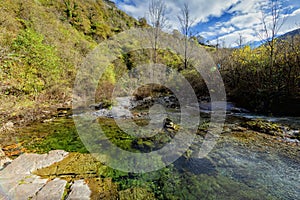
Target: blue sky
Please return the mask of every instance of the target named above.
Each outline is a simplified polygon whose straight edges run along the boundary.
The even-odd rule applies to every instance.
[[[266,20],[271,19],[268,14],[270,10],[265,7],[269,0],[188,0],[165,0],[167,11],[168,24],[171,30],[175,29],[179,29],[179,24],[177,18],[178,13],[180,13],[180,9],[186,1],[189,5],[191,17],[195,20],[193,30],[208,40],[212,44],[216,43],[218,37],[219,44],[221,43],[228,47],[236,46],[238,38],[242,36],[244,44],[256,42],[261,39],[260,35],[262,26],[261,22],[262,17],[261,10],[263,10],[266,15]],[[281,0],[280,3],[282,7],[282,18],[286,19],[278,34],[283,34],[296,28],[300,28],[300,0]],[[150,0],[112,0],[117,6],[119,8],[135,18],[146,17],[148,16],[148,5]]]

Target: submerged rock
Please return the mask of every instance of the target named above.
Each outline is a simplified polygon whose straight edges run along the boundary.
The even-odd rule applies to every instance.
[[[42,177],[49,178],[58,177],[68,179],[77,178],[85,178],[89,177],[90,178],[97,177],[101,175],[105,174],[107,167],[101,164],[101,162],[97,160],[91,154],[69,153],[69,154],[66,158],[47,167],[41,168],[35,171],[34,174],[38,175]]]
[[[209,159],[205,158],[194,158],[194,157],[186,159],[187,158],[181,157],[175,162],[175,166],[181,171],[187,171],[192,173],[196,175],[203,174],[211,175],[215,175],[217,172],[216,167]]]

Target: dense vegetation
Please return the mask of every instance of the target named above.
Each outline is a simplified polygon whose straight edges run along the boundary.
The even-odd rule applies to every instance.
[[[18,0],[12,1],[2,0],[0,6],[0,82],[1,124],[10,119],[22,119],[33,120],[37,117],[36,113],[40,113],[42,108],[65,103],[70,101],[73,84],[77,68],[88,53],[92,50],[102,41],[118,33],[133,27],[147,26],[145,19],[136,20],[117,9],[112,2],[99,0],[95,1],[75,0]],[[299,113],[300,58],[300,39],[299,35],[274,41],[274,52],[270,57],[270,50],[267,44],[252,50],[249,46],[238,49],[227,49],[207,47],[221,68],[228,95],[230,99],[251,110],[264,113],[283,114],[295,114]],[[119,76],[124,70],[131,69],[141,62],[150,62],[150,51],[144,50],[142,51],[132,52],[121,55],[119,60],[114,61],[104,77],[100,80],[97,100],[102,101],[108,98],[110,92]],[[185,59],[171,52],[158,50],[155,60],[181,72],[192,84],[198,96],[207,95],[206,87],[191,65],[187,65]],[[141,97],[149,95],[149,91],[143,90]]]
[[[270,55],[270,49],[268,45],[262,45],[258,48],[252,49],[248,46],[234,50],[230,55],[222,55],[226,57],[222,61],[222,70],[223,78],[226,84],[229,97],[234,101],[251,110],[263,113],[270,113],[282,115],[299,115],[300,107],[299,103],[300,97],[300,35],[296,35],[285,39],[276,39],[274,42],[274,55]]]
[[[113,3],[107,0],[0,0],[0,133],[1,147],[7,156],[14,157],[24,152],[46,153],[52,150],[59,149],[71,152],[67,158],[48,167],[38,170],[33,174],[49,179],[60,178],[68,181],[63,198],[67,198],[72,182],[82,178],[92,191],[91,198],[98,199],[104,196],[110,199],[212,199],[250,199],[290,197],[297,194],[292,187],[298,183],[293,179],[297,169],[299,131],[274,123],[257,120],[240,119],[233,116],[228,116],[218,143],[207,158],[199,158],[198,148],[203,147],[203,138],[211,135],[210,126],[216,127],[206,118],[210,114],[204,114],[193,145],[176,162],[158,171],[144,174],[126,173],[111,168],[91,156],[86,141],[98,150],[103,147],[101,154],[115,153],[104,144],[107,139],[115,145],[127,151],[144,153],[157,150],[173,139],[175,134],[182,128],[169,118],[164,118],[163,127],[154,137],[138,138],[134,137],[118,126],[115,120],[107,117],[100,117],[87,127],[85,123],[74,126],[74,116],[70,119],[72,91],[76,74],[85,58],[91,52],[97,49],[98,44],[111,38],[116,34],[134,27],[138,28],[149,27],[144,18],[136,20],[117,9]],[[175,30],[172,36],[196,47],[203,48],[210,53],[202,57],[211,55],[217,66],[209,66],[210,72],[215,72],[219,67],[226,89],[228,99],[250,110],[264,114],[293,115],[300,116],[300,35],[287,36],[271,41],[273,49],[267,43],[255,49],[246,46],[234,49],[202,44],[186,32],[182,34]],[[82,76],[87,84],[82,84],[82,88],[95,81],[98,85],[95,101],[100,104],[87,105],[92,108],[111,107],[111,95],[118,82],[124,81],[124,87],[140,81],[135,69],[138,65],[148,63],[160,63],[168,67],[165,73],[171,77],[178,72],[188,80],[199,99],[207,99],[209,92],[205,83],[187,54],[182,56],[170,49],[162,49],[158,40],[152,48],[145,48],[133,38],[125,34],[119,34],[117,40],[130,42],[115,51],[121,54],[105,68],[105,73],[99,80],[93,77],[88,68]],[[155,84],[148,84],[137,89],[133,93],[139,101],[145,103],[144,97],[172,94],[169,88]],[[147,106],[132,110],[134,121],[141,127],[148,124]],[[160,32],[161,40],[168,40],[171,34]],[[179,79],[171,83],[180,88]],[[127,166],[127,157],[123,156],[122,162]],[[106,52],[112,45],[100,49]],[[99,132],[99,124],[104,134],[94,134]],[[127,124],[132,119],[121,119]],[[85,134],[78,134],[79,129],[84,130]],[[30,123],[30,126],[13,127]],[[25,183],[22,176],[19,186]],[[129,45],[136,50],[128,51]],[[96,59],[101,59],[108,54],[104,54]],[[132,133],[139,132],[129,127]],[[110,157],[105,155],[103,162]],[[272,167],[278,162],[278,167]],[[287,182],[281,177],[287,177]],[[187,134],[191,131],[188,127]],[[291,158],[296,158],[292,163]]]
[[[119,32],[140,25],[137,21],[116,8],[114,4],[108,1],[62,0],[41,0],[37,1],[31,0],[18,0],[14,1],[2,0],[0,6],[0,90],[1,118],[20,118],[35,119],[34,113],[39,112],[38,107],[46,107],[60,103],[69,102],[71,95],[71,91],[77,68],[87,53],[91,51],[98,43],[106,39]]]

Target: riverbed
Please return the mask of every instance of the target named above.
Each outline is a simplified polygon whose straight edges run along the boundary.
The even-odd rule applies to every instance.
[[[55,165],[60,170],[55,177],[65,180],[71,184],[76,180],[86,180],[92,192],[92,199],[100,198],[101,192],[106,194],[107,199],[132,199],[240,199],[298,199],[300,195],[299,181],[300,177],[300,148],[298,140],[286,140],[291,136],[283,134],[298,132],[299,118],[270,118],[247,113],[227,113],[226,119],[222,133],[220,134],[214,147],[206,157],[198,156],[207,132],[209,120],[209,112],[203,113],[198,130],[195,134],[194,140],[188,150],[175,161],[167,166],[156,171],[138,174],[116,170],[106,165],[107,160],[96,159],[90,156],[88,149],[82,142],[82,138],[77,132],[74,122],[74,116],[67,116],[53,119],[49,121],[35,124],[18,130],[18,134],[11,143],[3,148],[6,154],[14,158],[23,153],[46,153],[52,150],[59,149],[78,154],[83,161],[78,161],[78,164],[97,167],[83,167],[79,169],[73,161],[73,168],[66,168],[67,160]],[[121,130],[115,122],[115,118],[109,117],[97,116],[94,123],[100,125],[109,141],[126,151],[145,153],[162,148],[164,144],[172,140],[175,130],[161,130],[158,143],[155,139],[137,139]],[[258,118],[267,123],[272,122],[287,130],[278,135],[272,135],[252,129],[244,123]],[[139,115],[134,121],[140,126],[150,123],[147,111],[143,110],[144,114]],[[48,175],[47,171],[51,171],[51,166],[34,173],[45,178],[53,179],[53,173]],[[112,186],[104,188],[100,185],[91,184],[98,178],[105,182],[109,181]],[[174,118],[174,124],[176,124],[176,115],[178,109],[167,109]],[[120,120],[126,124],[126,120],[133,120],[126,118]],[[81,169],[90,169],[89,173]],[[72,156],[65,158],[73,160]],[[101,144],[102,138],[98,138]]]

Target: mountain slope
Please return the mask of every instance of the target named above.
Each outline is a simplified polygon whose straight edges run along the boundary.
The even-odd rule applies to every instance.
[[[300,28],[298,29],[296,29],[292,31],[286,33],[280,36],[279,39],[287,39],[289,37],[294,37],[298,35],[300,35]]]
[[[1,118],[21,108],[34,107],[42,104],[51,105],[55,102],[64,102],[70,98],[73,81],[76,73],[76,68],[81,62],[87,53],[91,51],[98,43],[117,33],[139,25],[137,21],[123,12],[117,9],[115,5],[111,1],[93,0],[0,0],[0,105],[1,103],[0,112]]]

